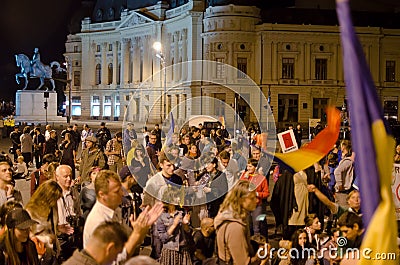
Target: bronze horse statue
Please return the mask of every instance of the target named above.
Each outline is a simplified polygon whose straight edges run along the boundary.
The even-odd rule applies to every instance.
[[[17,84],[21,84],[19,78],[25,78],[25,85],[23,90],[27,89],[29,78],[40,78],[40,84],[36,90],[38,90],[42,88],[44,84],[45,79],[49,79],[52,86],[52,91],[54,90],[55,86],[54,80],[52,78],[52,68],[57,65],[56,71],[60,72],[64,70],[57,61],[50,62],[50,66],[44,64],[40,62],[36,63],[41,65],[39,65],[34,68],[29,58],[24,54],[15,55],[17,67],[21,67],[21,72],[15,75]]]

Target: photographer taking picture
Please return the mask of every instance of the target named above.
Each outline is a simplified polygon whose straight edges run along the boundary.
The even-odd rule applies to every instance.
[[[60,258],[62,260],[66,260],[73,254],[74,250],[82,248],[82,240],[83,222],[81,216],[82,216],[80,208],[80,198],[78,192],[72,184],[72,170],[70,166],[66,165],[59,165],[56,170],[56,180],[62,189],[62,197],[57,201],[58,215],[58,223],[57,227],[58,233],[57,235],[60,242],[61,249]]]

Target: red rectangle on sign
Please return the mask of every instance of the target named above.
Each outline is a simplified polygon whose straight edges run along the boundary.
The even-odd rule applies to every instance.
[[[290,148],[290,147],[294,146],[291,136],[290,132],[287,133],[283,134],[282,133],[282,138],[286,149]]]

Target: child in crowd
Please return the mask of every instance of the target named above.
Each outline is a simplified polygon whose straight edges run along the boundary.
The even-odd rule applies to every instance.
[[[28,169],[26,163],[24,162],[24,158],[21,154],[21,156],[18,156],[17,161],[18,162],[14,164],[15,173],[16,173],[14,177],[16,179],[20,179],[24,178],[28,176]]]

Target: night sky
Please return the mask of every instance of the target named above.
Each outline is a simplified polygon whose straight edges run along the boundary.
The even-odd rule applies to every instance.
[[[0,99],[14,100],[15,90],[22,88],[23,83],[18,86],[15,81],[15,74],[21,71],[16,66],[14,55],[16,54],[23,53],[32,58],[34,48],[38,47],[41,54],[41,61],[47,65],[53,61],[63,62],[63,54],[65,51],[65,45],[66,37],[69,32],[71,18],[81,5],[81,0],[2,0],[0,12],[0,32],[1,36],[0,49]]]

